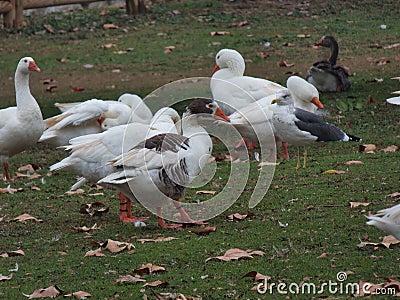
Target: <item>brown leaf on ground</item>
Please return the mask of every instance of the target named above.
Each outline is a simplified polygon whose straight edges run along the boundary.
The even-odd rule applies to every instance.
[[[216,227],[214,226],[202,226],[199,228],[195,228],[189,229],[189,231],[198,235],[208,235],[212,232],[214,232],[216,231]]]
[[[103,24],[103,29],[118,29],[119,27],[117,25],[110,23],[108,24]]]
[[[64,297],[74,297],[78,299],[85,299],[92,296],[88,293],[84,291],[76,291],[78,292],[74,292],[70,294],[64,295]]]
[[[346,172],[342,170],[338,170],[330,169],[328,170],[323,172],[322,174],[343,174]]]
[[[201,191],[196,191],[196,195],[199,194],[209,194],[213,195],[217,192],[216,191],[210,190],[199,190]]]
[[[142,278],[130,275],[126,275],[122,276],[122,275],[118,277],[116,281],[119,283],[123,283],[127,282],[128,283],[133,283],[143,282],[147,281],[143,279]]]
[[[172,53],[175,49],[177,47],[173,46],[167,46],[166,48],[165,46],[164,54],[168,54]]]
[[[7,257],[18,256],[25,256],[25,254],[23,250],[16,250],[12,251],[6,252],[2,254],[0,254],[0,257],[7,258]]]
[[[250,277],[254,279],[254,281],[267,280],[267,281],[271,279],[271,277],[266,275],[264,275],[256,271],[251,271],[247,273],[242,277]]]
[[[394,192],[394,193],[387,195],[390,197],[396,197],[400,196],[400,192]]]
[[[399,147],[396,145],[393,145],[389,146],[381,150],[382,151],[385,153],[391,152],[395,152],[398,151]]]
[[[280,59],[277,64],[280,67],[291,67],[295,65],[294,63],[288,63],[286,60]]]
[[[164,281],[157,280],[153,282],[149,282],[143,285],[144,287],[147,286],[152,287],[167,286],[169,285],[169,283],[165,281]]]
[[[0,275],[0,282],[3,281],[11,280],[13,276],[12,272],[10,275],[6,276],[5,276],[1,274]]]
[[[148,242],[164,242],[174,240],[179,238],[171,237],[159,237],[155,239],[138,239],[136,240],[142,243],[142,244]]]
[[[29,299],[44,298],[54,298],[58,296],[60,294],[64,294],[64,291],[59,288],[55,285],[44,289],[35,290],[31,295],[23,294],[25,296],[29,298]]]
[[[390,235],[388,235],[383,238],[381,242],[362,242],[357,245],[360,248],[370,245],[377,246],[381,245],[387,248],[390,248],[391,245],[394,245],[400,243],[400,241],[395,238],[394,236]]]
[[[345,165],[362,164],[364,164],[362,163],[364,162],[355,160],[351,160],[349,161],[344,162]]]
[[[11,188],[9,184],[9,186],[5,188],[0,188],[0,194],[7,194],[5,193],[13,194],[17,192],[23,191],[23,188]]]
[[[142,264],[142,266],[138,269],[134,269],[132,270],[132,274],[137,274],[141,276],[144,274],[150,274],[156,272],[160,272],[165,271],[167,270],[163,267],[151,264],[152,263],[148,263],[146,264]]]
[[[22,166],[17,169],[17,170],[21,172],[28,171],[32,173],[36,172],[35,171],[35,170],[31,164],[27,164],[27,165]]]
[[[316,258],[318,259],[326,258],[326,257],[331,253],[327,252],[325,252],[323,253]]]
[[[55,32],[54,28],[49,24],[44,24],[43,27],[50,33],[54,34]]]
[[[38,219],[35,217],[28,214],[23,214],[11,220],[12,221],[27,222],[25,221],[32,220],[36,222],[43,222],[43,220],[39,219]]]
[[[91,250],[87,252],[86,253],[84,257],[90,257],[94,256],[97,257],[102,257],[106,256],[103,252],[102,254],[102,249],[101,247],[95,250]]]
[[[255,214],[251,212],[246,213],[248,214],[244,214],[236,213],[228,215],[228,219],[231,221],[240,221],[250,217],[253,217]]]
[[[257,52],[256,55],[257,56],[263,59],[264,59],[270,56],[270,55],[264,52]]]
[[[80,208],[80,213],[83,214],[88,214],[91,216],[96,216],[108,213],[109,209],[109,207],[100,202],[90,202],[92,203],[82,204]]]
[[[369,203],[371,202],[349,202],[350,206],[350,208],[355,208],[360,206],[364,206],[365,207],[371,204]]]
[[[221,260],[227,262],[233,260],[237,260],[241,258],[253,258],[252,254],[253,255],[258,255],[263,256],[265,252],[261,251],[259,251],[243,250],[238,248],[234,248],[226,251],[224,255],[222,256],[211,257],[206,259],[206,262],[212,259],[216,259]]]
[[[358,151],[361,152],[371,154],[375,153],[376,149],[376,145],[372,144],[362,144],[364,145],[359,145]]]
[[[187,296],[183,294],[179,293],[154,293],[156,300],[202,300],[202,298],[197,297]]]
[[[117,46],[115,45],[117,44],[112,43],[107,43],[109,44],[104,44],[99,47],[105,49],[109,49]]]
[[[52,92],[53,90],[54,89],[58,87],[56,84],[51,84],[53,85],[48,85],[50,86],[46,87],[46,91],[48,92]]]
[[[65,194],[70,195],[80,194],[84,194],[86,192],[82,189],[76,189],[78,190],[70,191],[72,190],[65,192]]]
[[[295,37],[300,38],[308,38],[312,36],[309,34],[299,34]]]
[[[108,239],[107,241],[102,244],[101,243],[101,247],[113,253],[118,253],[125,250],[131,250],[131,248],[135,248],[135,246],[133,244],[125,242],[113,241],[115,240]]]
[[[214,31],[209,33],[211,34],[209,35],[213,36],[228,35],[231,33],[227,31]]]
[[[96,226],[98,225],[96,224],[95,224],[91,227],[85,227],[87,226],[79,227],[72,227],[72,229],[77,231],[86,232],[93,230],[97,230],[101,228]]]
[[[232,27],[241,27],[249,25],[249,22],[247,20],[243,20],[245,21],[242,21],[238,23],[234,23],[233,22]]]

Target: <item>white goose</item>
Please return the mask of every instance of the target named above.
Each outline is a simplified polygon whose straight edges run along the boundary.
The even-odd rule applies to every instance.
[[[29,84],[29,71],[41,72],[39,68],[31,57],[24,57],[19,62],[15,74],[16,107],[11,107],[0,110],[0,160],[3,164],[6,179],[11,180],[8,168],[8,158],[21,152],[33,145],[36,144],[44,129],[44,124],[40,108],[30,91]]]
[[[240,133],[247,143],[256,144],[258,141],[263,142],[263,146],[274,143],[273,134],[274,129],[272,123],[272,117],[274,108],[276,105],[270,103],[276,97],[276,93],[271,95],[258,100],[240,109],[229,116],[231,123]],[[323,105],[319,100],[319,94],[317,89],[311,84],[302,78],[297,76],[291,76],[288,79],[286,84],[294,99],[294,106],[312,112],[316,112],[318,108],[322,109]],[[286,143],[283,143],[283,157],[288,159],[287,147]],[[274,149],[274,145],[270,145],[269,149]],[[274,157],[275,156],[272,152],[270,156]],[[283,142],[278,140],[275,142]]]
[[[265,79],[248,76],[244,76],[245,66],[245,62],[242,56],[238,51],[231,49],[222,49],[217,54],[215,59],[216,64],[213,70],[210,85],[211,90],[213,97],[219,104],[222,110],[228,114],[232,114],[237,110],[250,104],[257,100],[283,89],[284,87],[274,82]]]
[[[272,103],[277,103],[276,109],[274,108],[272,120],[275,132],[281,140],[293,145],[300,146],[305,146],[310,145],[316,142],[343,141],[360,141],[360,138],[347,134],[342,130],[327,122],[320,116],[302,109],[294,107],[294,100],[289,90],[284,90],[277,93],[276,99],[273,99]],[[303,168],[306,168],[306,153],[305,151]],[[298,168],[300,167],[299,154],[298,156]]]
[[[188,106],[182,118],[183,135],[175,134],[160,134],[146,140],[139,144],[131,150],[112,160],[113,165],[117,168],[115,172],[100,180],[99,184],[110,184],[133,200],[138,200],[145,206],[156,210],[158,218],[158,225],[163,228],[175,228],[182,224],[167,224],[162,216],[162,208],[168,201],[172,201],[180,214],[182,222],[187,223],[204,224],[200,222],[194,222],[180,205],[179,200],[184,194],[186,187],[201,171],[208,159],[212,149],[212,141],[209,135],[199,124],[197,114],[208,114],[228,120],[216,102],[205,99],[197,99]]]
[[[396,105],[400,105],[400,96],[396,96],[396,97],[387,98],[386,101],[391,104]],[[399,91],[391,92],[393,93],[391,94],[400,95],[400,90]],[[400,80],[400,77],[392,77],[394,78],[390,78],[396,80]]]
[[[368,225],[372,225],[392,235],[397,239],[400,240],[400,204],[399,204],[392,207],[381,210],[375,215],[367,216],[369,220],[367,223]]]
[[[152,118],[152,113],[139,96],[131,94],[122,94],[118,101],[93,99],[79,103],[55,104],[61,109],[62,113],[53,117],[45,119],[46,129],[39,141],[48,143],[58,146],[63,146],[68,144],[69,140],[78,136],[97,133],[104,131],[111,127],[121,125],[130,122],[138,122],[148,124]],[[108,121],[103,125],[104,120]]]
[[[167,132],[178,133],[175,125],[180,119],[179,115],[173,108],[163,108],[156,112],[149,125],[140,123],[131,123],[113,127],[106,131],[100,133],[80,136],[70,140],[70,145],[62,147],[71,152],[70,155],[59,162],[50,167],[50,171],[54,171],[62,169],[84,177],[76,184],[70,189],[76,189],[87,180],[95,183],[109,174],[113,172],[114,168],[107,162],[110,160],[130,149],[145,139],[154,135]],[[124,222],[134,222],[140,219],[132,217],[130,200],[119,194],[120,202],[120,220]]]

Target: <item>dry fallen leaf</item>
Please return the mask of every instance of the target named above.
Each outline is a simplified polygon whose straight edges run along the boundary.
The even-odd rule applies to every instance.
[[[271,277],[266,275],[264,275],[256,271],[251,271],[247,273],[242,277],[252,277],[255,281],[266,280],[267,280],[267,281],[271,279]]]
[[[95,224],[91,227],[85,227],[87,226],[79,227],[72,227],[73,230],[87,232],[91,230],[97,230],[101,228],[96,226],[98,225],[96,224]]]
[[[246,219],[244,218],[253,217],[254,215],[254,213],[250,212],[246,213],[248,214],[233,213],[235,214],[228,215],[228,219],[231,221],[240,221]]]
[[[39,219],[28,214],[23,214],[11,220],[12,221],[26,222],[28,220],[32,220],[38,222],[43,222],[43,220]]]
[[[396,145],[393,145],[389,146],[381,150],[382,151],[386,153],[390,152],[394,152],[398,151],[399,147]]]
[[[228,35],[231,33],[227,31],[214,31],[209,33],[211,34],[209,35],[214,36],[224,35]]]
[[[106,256],[105,254],[101,252],[102,250],[102,248],[99,248],[95,250],[91,250],[87,252],[86,253],[84,257],[90,257],[94,256],[98,257],[102,257]]]
[[[105,49],[109,49],[117,46],[115,45],[117,44],[112,43],[107,43],[109,44],[104,44],[99,47]]]
[[[108,239],[107,241],[100,245],[103,248],[113,253],[118,253],[125,250],[130,250],[131,248],[135,248],[135,246],[133,244],[125,242],[113,241],[115,240]]]
[[[78,190],[73,190],[73,191],[71,190],[64,193],[68,195],[82,194],[86,192],[82,189],[76,189]]]
[[[103,24],[103,29],[118,29],[119,27],[117,25],[113,24]]]
[[[100,202],[90,202],[92,203],[82,204],[80,208],[80,213],[83,214],[88,214],[91,216],[95,216],[100,215],[106,213],[108,213],[109,209],[109,207]]]
[[[216,191],[208,190],[199,190],[201,191],[196,191],[196,195],[199,194],[209,194],[213,195],[217,192]]]
[[[44,298],[53,298],[57,297],[60,293],[62,294],[65,292],[59,288],[55,285],[44,289],[35,290],[31,295],[23,294],[25,296],[29,298],[29,299]]]
[[[362,144],[364,145],[359,145],[358,151],[361,152],[362,152],[366,153],[371,154],[375,153],[376,149],[376,145],[372,144]]]
[[[355,208],[360,206],[364,206],[365,207],[371,204],[368,202],[349,202],[350,206],[350,208]]]
[[[118,277],[116,281],[120,283],[124,283],[126,282],[131,283],[144,282],[147,280],[141,279],[143,278],[132,276],[133,275],[128,275],[122,276],[122,275]]]
[[[390,197],[396,197],[400,196],[400,192],[395,192],[388,195]]]
[[[13,276],[12,272],[10,275],[6,276],[5,276],[1,274],[0,275],[0,281],[2,281],[11,280]]]
[[[357,246],[360,248],[364,247],[368,245],[378,246],[381,245],[386,246],[384,247],[388,248],[392,245],[394,245],[400,243],[400,240],[397,240],[394,236],[390,235],[388,235],[383,238],[381,242],[362,242]]]
[[[26,171],[30,171],[28,172],[34,173],[35,171],[35,170],[32,165],[33,164],[28,164],[23,166],[22,166],[18,168],[18,171],[22,172]]]
[[[64,295],[64,297],[74,297],[78,299],[85,299],[92,296],[88,293],[83,291],[76,291],[78,292],[74,292],[70,294]]]
[[[312,36],[309,34],[299,34],[295,37],[300,38],[308,38]]]
[[[44,24],[43,27],[50,33],[54,34],[55,32],[54,28],[49,24]]]
[[[355,160],[352,160],[344,162],[345,165],[360,164],[364,164],[362,163],[364,162]]]
[[[163,267],[151,264],[152,263],[148,263],[146,264],[142,264],[142,266],[138,269],[134,269],[132,270],[132,274],[137,274],[141,276],[144,274],[150,274],[156,272],[160,272],[165,271],[167,270]]]
[[[202,298],[197,297],[187,296],[183,294],[179,293],[154,293],[155,297],[156,295],[156,300],[202,300]]]
[[[224,255],[222,256],[211,257],[206,259],[206,262],[212,259],[216,259],[220,260],[225,261],[237,260],[241,258],[253,258],[252,254],[253,255],[258,255],[263,256],[265,252],[261,251],[259,251],[243,250],[238,248],[234,248],[226,251]]]
[[[2,254],[0,254],[0,257],[7,258],[7,257],[18,256],[25,256],[25,254],[23,250],[16,250],[12,251],[6,252]]]
[[[232,27],[241,27],[249,25],[249,22],[247,20],[243,20],[245,21],[242,21],[238,23],[234,23],[233,22]]]
[[[288,63],[286,60],[280,59],[277,64],[278,64],[279,67],[291,67],[295,65],[294,63]]]
[[[169,285],[169,283],[165,281],[164,281],[157,280],[153,282],[149,282],[143,285],[144,287],[147,286],[152,287],[165,286]]]
[[[17,192],[23,191],[23,188],[11,188],[9,184],[7,187],[8,188],[0,188],[0,194],[7,194],[5,193],[13,194]]]
[[[326,258],[326,257],[331,253],[327,252],[325,252],[323,253],[316,258],[318,259]]]
[[[343,174],[346,172],[342,170],[338,170],[330,169],[328,170],[323,172],[322,174]]]
[[[216,231],[216,227],[214,226],[203,226],[199,228],[197,228],[189,229],[189,231],[198,235],[207,235],[211,233]]]
[[[179,238],[171,237],[165,237],[167,238],[161,237],[159,237],[155,239],[138,239],[136,240],[142,243],[151,242],[164,242],[174,240]]]
[[[257,56],[263,59],[264,59],[270,56],[270,55],[264,52],[257,52],[256,55]]]

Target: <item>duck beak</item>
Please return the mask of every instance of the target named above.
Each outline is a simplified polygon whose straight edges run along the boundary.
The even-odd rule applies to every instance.
[[[323,109],[324,107],[322,103],[320,101],[318,97],[314,97],[311,102],[312,103],[320,109]]]
[[[228,116],[221,110],[222,109],[218,107],[215,113],[215,116],[217,116],[222,119],[228,122],[230,122],[230,120]]]
[[[28,70],[39,72],[40,72],[40,68],[38,67],[34,61],[30,61],[29,63]]]
[[[219,70],[220,70],[220,67],[216,64],[213,69],[212,71],[212,75]]]

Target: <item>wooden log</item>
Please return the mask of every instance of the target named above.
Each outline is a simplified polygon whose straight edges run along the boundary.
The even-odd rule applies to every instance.
[[[8,12],[13,9],[13,7],[11,3],[12,2],[6,1],[0,1],[0,14],[3,14]]]
[[[14,23],[15,15],[15,10],[14,8],[15,4],[15,0],[11,0],[10,2],[11,8],[9,11],[4,14],[3,19],[4,27],[7,28],[12,28]]]
[[[144,0],[126,0],[126,10],[128,15],[134,15],[144,13],[146,12],[146,8],[144,2]]]
[[[99,2],[104,1],[106,0],[24,0],[24,9],[41,8],[47,7],[64,5],[75,4],[82,4],[94,2]]]
[[[23,24],[24,20],[23,12],[24,6],[24,0],[15,0],[15,14],[14,25],[16,28],[20,28]]]

